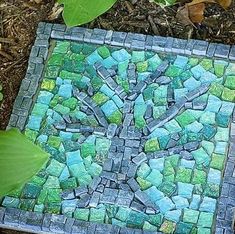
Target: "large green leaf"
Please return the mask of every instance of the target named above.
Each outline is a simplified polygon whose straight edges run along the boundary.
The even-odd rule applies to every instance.
[[[30,179],[34,175],[39,171],[47,160],[49,155],[37,146],[31,142],[22,134],[16,129],[12,129],[8,131],[0,131],[0,197],[7,194],[12,191],[20,187]]]
[[[67,25],[72,27],[73,26],[81,25],[83,24],[91,21],[108,10],[117,1],[115,0],[58,0],[59,3],[64,5],[64,9],[63,16],[64,20]]]

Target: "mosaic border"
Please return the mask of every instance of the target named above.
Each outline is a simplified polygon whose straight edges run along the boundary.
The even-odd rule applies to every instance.
[[[19,92],[14,104],[12,114],[7,128],[16,127],[23,131],[28,115],[32,107],[37,90],[43,76],[44,64],[47,58],[50,39],[64,39],[81,42],[86,42],[94,44],[105,44],[113,46],[119,46],[130,49],[141,50],[150,50],[156,52],[162,52],[175,53],[185,55],[204,56],[210,58],[220,58],[232,61],[235,61],[235,45],[231,46],[198,40],[186,40],[169,37],[163,37],[131,33],[107,31],[102,29],[90,29],[78,27],[68,28],[64,25],[45,23],[41,22],[38,26],[35,43],[31,50],[26,75],[21,84]],[[0,227],[24,231],[39,233],[105,233],[146,233],[160,233],[158,232],[151,232],[126,228],[122,228],[108,224],[97,224],[76,220],[63,215],[43,214],[35,212],[30,212],[12,208],[6,208],[0,207]],[[235,232],[232,229],[232,222],[234,214],[235,202],[235,112],[234,112],[231,126],[230,143],[229,153],[224,175],[221,194],[218,207],[215,234],[231,234]]]

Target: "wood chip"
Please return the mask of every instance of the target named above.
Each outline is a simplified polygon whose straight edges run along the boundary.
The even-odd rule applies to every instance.
[[[150,14],[148,17],[148,20],[155,35],[160,35],[159,31],[155,23],[154,22],[153,18],[152,18]]]
[[[0,37],[0,43],[14,44],[15,44],[15,40],[11,38],[4,38]]]
[[[11,61],[13,60],[13,57],[4,51],[2,50],[0,50],[0,55],[1,55]]]

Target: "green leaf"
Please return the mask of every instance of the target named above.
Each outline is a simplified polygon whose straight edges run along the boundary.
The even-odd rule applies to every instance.
[[[40,170],[47,160],[49,155],[37,146],[27,139],[24,135],[20,133],[18,129],[13,129],[6,131],[0,131],[0,197],[7,194],[12,191],[20,187],[24,184],[34,175]]]
[[[84,24],[91,21],[108,10],[117,1],[115,0],[58,0],[59,3],[64,5],[64,9],[63,16],[66,25],[70,26],[70,27]]]

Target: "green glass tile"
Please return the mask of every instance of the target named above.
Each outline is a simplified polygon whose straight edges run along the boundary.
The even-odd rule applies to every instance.
[[[74,61],[75,65],[77,63],[75,62],[80,62],[85,60],[86,56],[84,54],[80,53],[81,54],[71,53],[69,58],[73,61]]]
[[[206,70],[211,70],[209,69],[213,68],[213,61],[210,59],[203,59],[200,63],[201,66]]]
[[[214,68],[215,74],[217,77],[222,77],[224,75],[225,67],[225,63],[221,62],[216,62],[215,60],[214,64]]]
[[[60,137],[54,136],[49,136],[48,141],[48,143],[51,147],[58,148],[60,147],[61,141]]]
[[[181,167],[180,166],[177,170],[176,177],[175,176],[175,181],[178,182],[190,183],[191,179],[192,170],[190,169],[185,168]]]
[[[227,76],[225,80],[225,86],[229,88],[230,89],[234,90],[235,88],[235,76]]]
[[[88,221],[89,217],[89,209],[87,209],[77,208],[74,213],[74,218],[77,219],[85,221]]]
[[[170,65],[166,71],[165,74],[166,76],[174,78],[172,77],[178,77],[182,72],[183,71],[182,68],[176,67],[178,66]]]
[[[190,112],[186,111],[183,112],[183,113],[176,117],[177,122],[179,123],[181,127],[184,127],[189,124],[194,122],[195,120],[194,116],[192,116]]]
[[[108,121],[111,123],[116,123],[114,124],[120,125],[122,122],[122,113],[118,110],[116,111],[108,117]]]
[[[18,208],[18,207],[20,203],[20,202],[19,198],[15,198],[7,196],[5,197],[4,198],[2,204],[2,206],[9,208]]]
[[[131,228],[142,228],[144,224],[144,222],[147,218],[147,215],[143,214],[145,213],[140,213],[132,210],[129,215],[127,221],[127,226]]]
[[[41,187],[35,184],[27,183],[24,188],[22,193],[22,197],[25,198],[30,198],[32,199],[37,198],[41,190]]]
[[[168,234],[174,233],[176,227],[176,223],[175,223],[171,221],[165,220],[162,224],[159,230],[160,231],[164,233],[170,233]]]
[[[74,63],[74,69],[73,69],[75,73],[83,73],[84,72],[86,67],[85,68],[85,63],[83,61],[79,61],[75,60]]]
[[[231,90],[227,88],[224,88],[222,94],[222,96],[221,96],[223,100],[233,102],[235,101],[235,90]]]
[[[53,66],[61,66],[63,64],[64,56],[65,55],[61,54],[53,53],[48,61],[48,65]]]
[[[179,224],[178,222],[175,233],[178,234],[192,234],[192,231],[191,233],[193,226],[193,224],[181,222]]]
[[[210,167],[215,168],[213,169],[223,170],[224,167],[225,157],[224,155],[214,154],[212,154],[212,159],[210,163]]]
[[[82,44],[71,42],[71,51],[74,53],[78,53],[78,55],[81,51],[82,53],[83,48],[83,44]]]
[[[97,91],[101,88],[104,83],[103,82],[101,78],[100,80],[100,78],[96,76],[91,79],[91,84],[95,91]]]
[[[108,97],[104,94],[100,92],[97,92],[92,98],[95,103],[100,106],[102,105],[109,100],[109,97]]]
[[[89,221],[92,222],[94,222],[103,223],[105,218],[106,213],[105,210],[106,212],[105,208],[95,209],[97,208],[91,208],[90,211]]]
[[[160,185],[158,189],[163,192],[166,196],[170,197],[176,190],[176,185],[174,183],[170,182],[166,182],[168,181],[164,182]]]
[[[190,58],[189,60],[189,64],[192,66],[196,66],[198,64],[199,60],[198,58]]]
[[[218,97],[221,97],[223,90],[223,85],[217,83],[213,83],[210,87],[209,92],[214,95]]]
[[[53,91],[54,87],[55,89],[56,84],[54,80],[47,79],[43,79],[43,81],[41,87],[42,90]]]
[[[38,132],[36,131],[34,131],[30,129],[26,129],[24,133],[27,138],[33,142],[35,142],[36,139],[38,135]]]
[[[192,180],[192,184],[205,184],[206,182],[206,176],[207,178],[206,172],[202,171],[203,170],[194,169],[193,174]]]
[[[140,177],[137,177],[136,179],[141,189],[141,190],[145,190],[152,186],[152,185],[149,181],[145,180]]]
[[[57,78],[60,70],[60,67],[58,66],[47,66],[46,70],[45,75],[46,78],[55,79]]]
[[[198,226],[211,228],[213,220],[213,214],[211,213],[201,212],[199,216],[198,225]]]
[[[61,203],[59,202],[55,203],[50,203],[46,204],[45,208],[45,212],[48,213],[56,214],[60,214],[61,208]]]
[[[208,183],[208,185],[207,183],[204,191],[204,195],[208,197],[214,198],[218,198],[220,194],[220,189],[219,185]]]
[[[61,200],[61,194],[62,190],[60,189],[48,189],[47,194],[47,200],[49,203],[53,203],[60,202]]]
[[[35,203],[36,202],[35,199],[21,199],[20,202],[20,206],[19,208],[23,210],[32,211],[33,211]]]
[[[105,59],[106,58],[110,56],[110,52],[108,48],[105,46],[101,46],[103,47],[99,47],[97,50],[100,56]]]
[[[94,157],[95,155],[95,145],[93,144],[87,143],[83,143],[81,146],[81,153],[82,157],[85,157],[83,158],[90,156]]]
[[[70,47],[70,42],[68,41],[57,41],[56,44],[56,46],[53,51],[55,53],[63,53],[61,54],[67,53]]]
[[[194,210],[190,209],[184,209],[184,212],[183,221],[187,223],[192,223],[196,224],[198,220],[199,215],[199,211]]]
[[[96,47],[93,45],[88,44],[84,44],[83,46],[82,53],[86,55],[89,55],[90,54],[96,50]]]
[[[148,62],[146,61],[142,62],[138,62],[136,65],[138,73],[139,72],[146,72],[148,68]]]
[[[156,139],[149,139],[145,144],[145,152],[154,152],[160,149],[158,140]]]

